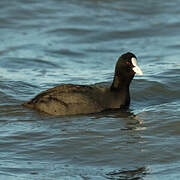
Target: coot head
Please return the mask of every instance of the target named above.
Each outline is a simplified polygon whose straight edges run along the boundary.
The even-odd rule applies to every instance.
[[[128,52],[120,56],[116,64],[114,78],[111,88],[113,90],[121,89],[124,88],[128,88],[130,84],[131,81],[136,73],[140,75],[143,75],[143,73],[139,67],[137,63],[137,59],[136,56],[132,53],[130,52]]]

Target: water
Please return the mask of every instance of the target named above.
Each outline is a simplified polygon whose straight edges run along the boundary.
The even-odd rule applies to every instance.
[[[154,180],[159,179],[180,179],[180,146],[179,142],[180,134],[179,123],[180,111],[180,60],[180,36],[179,32],[180,26],[179,1],[170,2],[166,0],[153,1],[149,0],[145,2],[141,0],[137,1],[123,0],[119,1],[93,0],[82,1],[78,0],[60,1],[16,0],[12,1],[0,1],[0,73],[0,179],[12,180],[39,179],[85,180],[128,179]],[[128,51],[132,51],[137,55],[139,64],[144,73],[143,77],[137,76],[131,85],[132,103],[129,112],[116,111],[90,115],[63,117],[56,117],[23,108],[20,104],[34,96],[41,91],[62,83],[88,84],[99,83],[111,83],[115,64],[118,56]]]

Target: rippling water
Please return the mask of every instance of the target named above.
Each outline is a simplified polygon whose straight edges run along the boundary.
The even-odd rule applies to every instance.
[[[13,1],[0,1],[0,86],[0,179],[60,179],[65,180],[69,179],[84,180],[88,179],[99,180],[112,179],[116,180],[125,179],[141,179],[145,180],[154,179],[180,179],[180,145],[179,141],[180,135],[179,121],[180,113],[180,30],[180,2],[176,0],[172,2],[165,0],[132,1],[128,0],[115,1],[111,0],[89,0],[83,1],[77,0],[61,1],[15,0]],[[128,51],[133,51],[138,57],[139,63],[145,75],[141,77],[137,76],[131,85],[132,104],[130,110],[125,112],[116,111],[84,116],[58,117],[50,116],[31,110],[23,108],[20,104],[34,96],[41,91],[62,83],[90,84],[97,83],[111,83],[115,64],[118,56]]]

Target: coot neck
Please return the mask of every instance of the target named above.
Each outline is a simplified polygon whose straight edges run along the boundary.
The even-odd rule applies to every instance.
[[[129,89],[130,83],[132,79],[132,78],[123,77],[115,75],[112,83],[111,88],[110,86],[111,91],[117,92],[121,92],[123,91],[129,93]]]

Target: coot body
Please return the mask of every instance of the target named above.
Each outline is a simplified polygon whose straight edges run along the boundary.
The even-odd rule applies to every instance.
[[[26,107],[34,109],[53,115],[67,115],[84,114],[95,113],[100,112],[104,110],[118,108],[128,108],[130,104],[130,98],[129,87],[132,80],[135,74],[136,73],[141,75],[143,74],[141,70],[137,65],[136,56],[132,53],[128,52],[120,56],[116,64],[113,82],[110,87],[102,87],[95,85],[82,85],[66,84],[60,85],[42,92],[29,101],[22,104]]]

